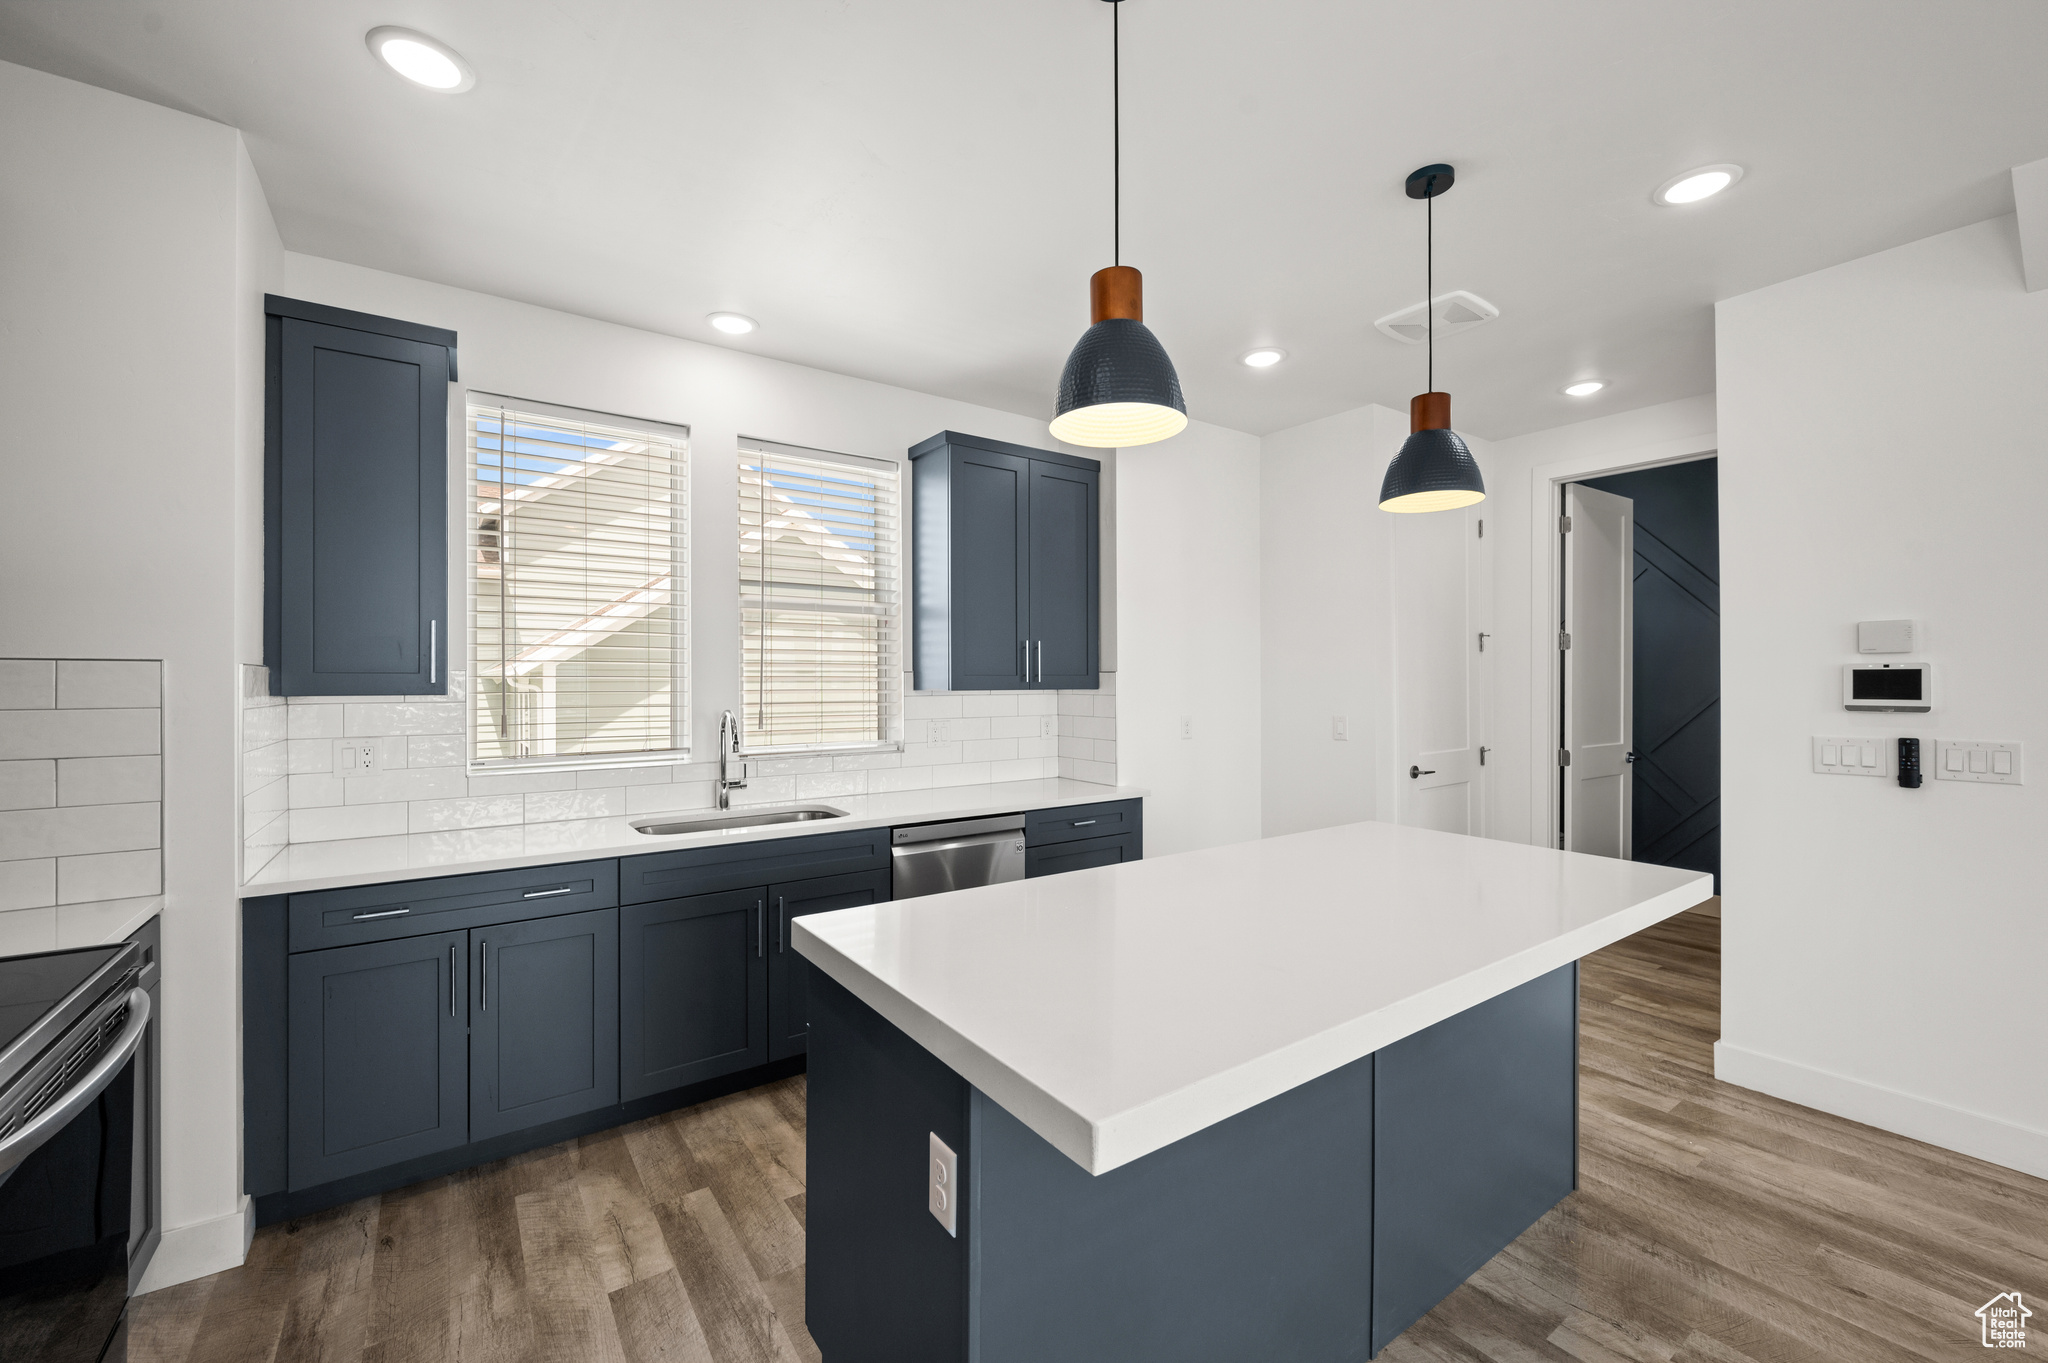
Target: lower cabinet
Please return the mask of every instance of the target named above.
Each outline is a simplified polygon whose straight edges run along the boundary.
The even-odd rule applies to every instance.
[[[1127,833],[1114,836],[1026,847],[1025,877],[1032,878],[1138,860],[1141,854],[1140,834]]]
[[[469,1059],[469,1140],[479,1140],[612,1105],[619,1101],[618,1033],[619,927],[616,909],[604,909],[470,930],[468,935],[472,990]]]
[[[302,1189],[460,1145],[468,1139],[468,1004],[465,994],[468,933],[454,932],[297,954],[289,959],[289,1187]]]
[[[806,1053],[808,1033],[808,983],[811,967],[790,945],[790,923],[804,914],[864,906],[887,901],[891,896],[891,873],[886,870],[812,879],[767,887],[774,932],[769,968],[770,1059],[778,1059]]]
[[[620,908],[623,948],[619,998],[620,1095],[625,1099],[639,1098],[765,1063],[769,1056],[766,886],[630,905]]]

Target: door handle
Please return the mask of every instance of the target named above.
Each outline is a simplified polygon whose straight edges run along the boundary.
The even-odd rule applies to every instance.
[[[778,895],[777,945],[779,954],[786,953],[785,936],[786,910],[786,897]]]
[[[450,968],[449,974],[450,990],[450,997],[449,1011],[452,1018],[458,1016],[457,1007],[457,992],[458,947],[452,943],[449,948]]]
[[[765,902],[757,900],[756,908],[757,928],[757,958],[765,958]]]
[[[486,939],[481,944],[480,1001],[480,1011],[488,1012],[488,943]]]
[[[1434,769],[1427,770],[1421,769],[1415,765],[1411,765],[1409,775],[1411,779],[1419,779],[1420,775],[1436,774]]]
[[[1625,756],[1625,763],[1633,765],[1638,759],[1638,754],[1633,751],[1629,751]]]

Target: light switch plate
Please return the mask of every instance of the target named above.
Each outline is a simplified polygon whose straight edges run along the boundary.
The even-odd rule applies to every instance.
[[[947,722],[943,720],[930,720],[928,724],[928,742],[934,744],[949,742],[948,734],[949,730]]]
[[[2022,744],[2017,742],[1935,740],[1936,751],[1931,768],[1936,779],[2015,785],[2022,784]]]
[[[333,771],[335,775],[347,777],[374,774],[382,770],[382,741],[376,738],[341,739],[335,742]]]
[[[1888,737],[1855,735],[1851,736],[1813,737],[1812,742],[1812,771],[1822,774],[1886,777],[1895,774],[1896,741]]]
[[[1348,719],[1343,716],[1335,716],[1332,721],[1332,739],[1338,741],[1348,741]]]
[[[928,1186],[928,1209],[950,1235],[957,1237],[958,1183],[958,1163],[956,1153],[933,1133],[929,1133]]]

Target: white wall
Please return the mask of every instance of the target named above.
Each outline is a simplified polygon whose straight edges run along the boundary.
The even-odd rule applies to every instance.
[[[1151,856],[1257,838],[1261,831],[1260,786],[1260,441],[1246,434],[1192,424],[1186,433],[1167,442],[1118,452],[1118,506],[1120,661],[1115,698],[1119,780],[1148,788],[1144,850]],[[1180,737],[1182,716],[1192,723],[1192,738]]]
[[[2040,973],[2048,951],[2043,835],[2048,828],[2048,775],[2038,768],[2020,788],[1933,780],[1910,792],[1892,782],[1811,775],[1809,736],[1832,733],[2025,741],[2032,761],[2048,761],[2041,602],[2048,597],[2048,555],[2042,533],[2048,478],[2048,292],[2025,293],[2014,220],[2005,216],[1724,301],[1717,310],[1723,586],[1724,825],[1724,966],[1718,1074],[1725,1079],[2048,1177],[2048,996]],[[1898,616],[1923,621],[1939,707],[1927,717],[1844,714],[1839,703],[1839,666],[1855,659],[1853,622]]]
[[[1553,750],[1555,577],[1553,525],[1554,479],[1586,477],[1711,452],[1715,444],[1715,400],[1711,394],[1618,413],[1491,443],[1488,494],[1483,510],[1493,547],[1495,583],[1494,636],[1487,644],[1495,693],[1493,711],[1495,750],[1488,758],[1489,836],[1550,846],[1555,827],[1549,788],[1555,777]]]
[[[0,655],[163,659],[165,1236],[158,1265],[233,1263],[242,1251],[238,1113],[235,794],[238,450],[251,428],[236,413],[246,367],[252,269],[237,258],[246,207],[237,186],[247,160],[235,130],[14,65],[0,64],[0,210],[9,238],[0,263],[0,404],[7,412],[7,497],[0,502]]]

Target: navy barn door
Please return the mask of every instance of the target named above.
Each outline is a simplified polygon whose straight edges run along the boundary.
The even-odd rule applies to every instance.
[[[1720,892],[1720,672],[1717,460],[1708,459],[1583,481],[1586,486],[1633,499],[1635,509],[1634,648],[1634,731],[1633,860],[1711,873]]]

